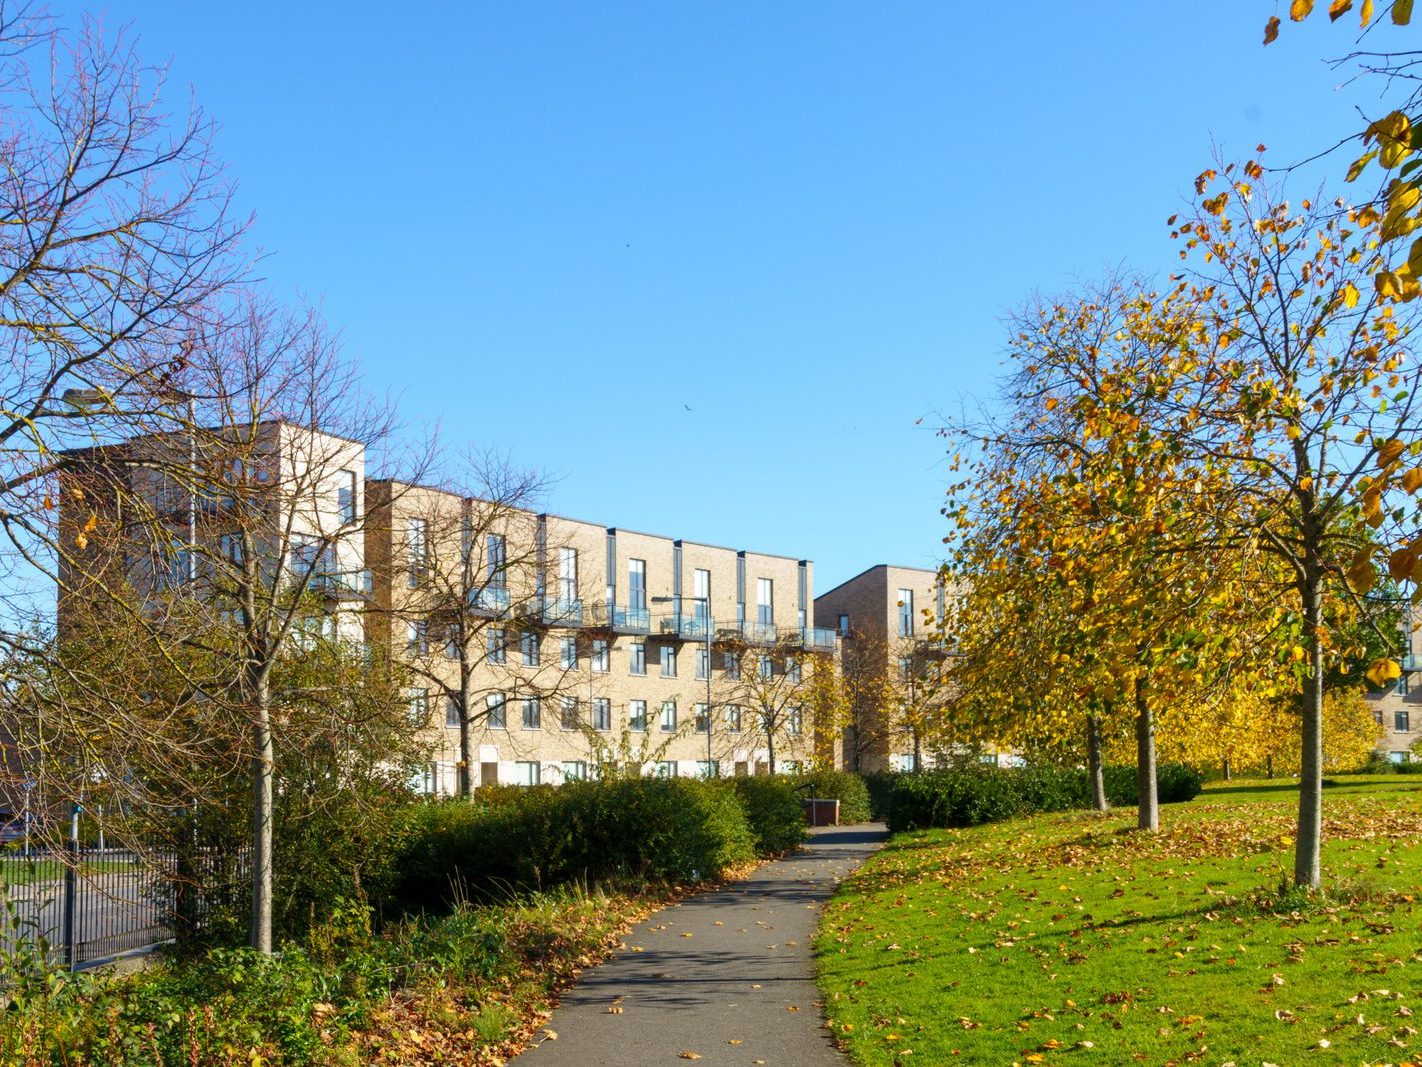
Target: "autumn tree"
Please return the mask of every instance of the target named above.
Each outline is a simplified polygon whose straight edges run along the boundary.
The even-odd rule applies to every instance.
[[[829,657],[785,644],[763,645],[736,639],[723,645],[723,654],[734,665],[724,673],[714,705],[723,708],[723,728],[717,732],[724,749],[740,747],[742,734],[748,734],[766,749],[769,773],[776,773],[777,763],[787,750],[798,761],[814,756],[814,734],[810,717],[816,693],[812,680],[819,671],[832,669]]]

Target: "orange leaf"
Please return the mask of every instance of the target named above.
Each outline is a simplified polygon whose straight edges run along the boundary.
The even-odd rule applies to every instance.
[[[1311,12],[1313,8],[1314,0],[1292,0],[1289,12],[1291,20],[1298,22],[1306,18]]]
[[[1278,38],[1280,19],[1276,16],[1271,16],[1266,23],[1264,39],[1263,44],[1267,46]]]

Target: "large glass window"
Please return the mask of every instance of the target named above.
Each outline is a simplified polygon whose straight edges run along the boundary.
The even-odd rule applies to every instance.
[[[704,703],[698,703],[694,705],[695,728],[697,733],[704,733],[708,731],[710,726],[710,718],[708,705]]]
[[[562,776],[564,781],[575,781],[588,779],[588,764],[584,761],[562,761]]]
[[[580,710],[578,697],[564,696],[561,700],[560,726],[564,730],[577,730],[580,725]]]
[[[758,671],[759,677],[763,680],[769,680],[773,678],[773,661],[771,656],[766,653],[760,653],[757,657]]]
[[[515,773],[514,780],[515,784],[525,786],[534,786],[541,783],[541,765],[536,761],[516,761],[515,766]]]
[[[520,635],[520,641],[522,661],[524,666],[536,667],[540,665],[540,638],[537,632],[528,631]]]
[[[489,588],[502,589],[506,587],[506,569],[507,565],[505,536],[490,532],[486,537],[486,583]]]
[[[739,680],[741,676],[740,662],[739,655],[734,652],[728,651],[723,653],[723,667],[727,680]]]
[[[560,667],[564,670],[577,670],[579,666],[577,639],[573,637],[562,637],[560,645]]]
[[[642,700],[631,700],[628,706],[628,728],[633,731],[642,732],[646,730],[647,720],[646,702]]]
[[[493,664],[504,664],[506,660],[506,635],[503,627],[492,627],[486,633],[487,660]]]
[[[407,690],[407,711],[409,719],[412,725],[422,727],[428,725],[430,716],[429,693],[428,688],[418,687]]]
[[[355,522],[357,517],[357,492],[356,475],[354,471],[342,470],[337,473],[337,506],[341,524],[350,524]]]
[[[489,694],[486,698],[487,716],[488,727],[496,729],[506,729],[506,696],[502,691]]]
[[[914,618],[913,591],[909,589],[898,589],[898,636],[912,636],[914,632]]]
[[[578,599],[578,554],[576,548],[562,547],[559,551],[559,574],[558,599],[565,604],[570,604]]]
[[[645,651],[645,642],[631,642],[629,646],[629,673],[635,675],[642,675],[646,674]]]
[[[606,731],[611,730],[611,705],[609,699],[599,697],[592,700],[592,726],[595,730]]]
[[[665,733],[674,733],[677,728],[677,704],[673,701],[666,701],[661,704],[660,725],[661,731]]]
[[[594,639],[591,648],[591,670],[600,673],[605,673],[609,671],[609,645],[607,639]]]
[[[794,735],[800,735],[803,730],[803,716],[802,709],[798,707],[787,708],[786,721],[787,733]]]
[[[532,730],[541,729],[541,703],[539,698],[535,697],[522,699],[522,725],[524,729]]]
[[[677,675],[677,650],[675,646],[663,645],[660,650],[661,676],[674,679]]]
[[[696,651],[695,670],[695,678],[698,680],[706,680],[709,676],[710,667],[709,664],[709,651],[705,648],[698,648]]]
[[[408,521],[407,532],[407,566],[409,587],[416,588],[424,579],[427,571],[429,546],[427,520],[420,518],[413,518]]]
[[[768,578],[757,578],[757,622],[761,624],[770,624],[774,622],[773,590],[773,580]]]
[[[636,559],[629,559],[628,564],[629,597],[628,608],[633,611],[641,612],[647,610],[646,587],[646,565],[644,560]]]
[[[742,716],[740,707],[736,705],[728,705],[725,709],[724,714],[726,730],[731,733],[739,733],[741,730]]]
[[[693,587],[694,591],[693,612],[694,618],[700,621],[705,621],[709,616],[710,592],[710,571],[705,569],[695,569],[693,576]]]
[[[446,697],[445,704],[446,715],[445,716],[445,722],[446,728],[458,728],[460,724],[459,707],[458,703],[454,697]]]
[[[1394,731],[1399,732],[1408,732],[1410,729],[1410,713],[1406,710],[1400,710],[1394,712]]]

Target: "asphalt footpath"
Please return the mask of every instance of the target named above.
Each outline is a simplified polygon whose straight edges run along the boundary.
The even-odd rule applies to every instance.
[[[837,884],[880,845],[887,835],[880,824],[815,829],[803,852],[763,865],[748,879],[689,897],[648,917],[627,933],[624,946],[607,962],[586,972],[578,985],[567,992],[539,1037],[541,1042],[516,1058],[520,1067],[594,1067],[598,1065],[673,1064],[695,1059],[706,1065],[843,1066],[847,1061],[830,1042],[813,973],[812,938],[821,910]]]

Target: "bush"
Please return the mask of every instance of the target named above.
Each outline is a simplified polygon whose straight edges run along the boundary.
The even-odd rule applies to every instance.
[[[860,775],[865,784],[869,799],[870,815],[874,820],[887,820],[891,799],[899,774],[889,771],[879,771]]]
[[[813,796],[820,799],[836,799],[840,801],[840,822],[848,824],[866,822],[872,818],[869,794],[863,778],[851,772],[828,769],[821,769],[799,775],[796,781],[802,788],[802,796]]]
[[[753,859],[756,838],[734,791],[725,784],[682,778],[649,778],[570,783],[562,786],[498,791],[492,801],[456,799],[419,806],[405,831],[396,880],[388,902],[398,911],[448,906],[470,893],[496,897],[527,888],[546,888],[578,881],[615,883],[687,882],[716,877],[729,868]]]
[[[965,827],[1038,812],[1054,812],[1091,806],[1090,780],[1085,770],[1049,767],[999,768],[985,766],[893,776],[886,819],[891,832],[936,827]],[[1203,788],[1203,775],[1184,764],[1160,764],[1157,768],[1158,797],[1162,804],[1192,800]],[[1134,806],[1137,802],[1136,776],[1134,767],[1108,767],[1104,772],[1108,800],[1115,806]]]
[[[781,776],[736,777],[732,783],[755,839],[755,855],[762,857],[777,855],[789,851],[802,843],[807,836],[802,799],[809,794],[796,788],[797,780]]]

